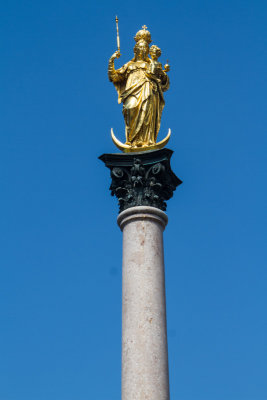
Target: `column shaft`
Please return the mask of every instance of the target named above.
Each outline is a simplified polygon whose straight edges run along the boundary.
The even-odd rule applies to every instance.
[[[123,277],[122,300],[122,400],[169,400],[168,352],[167,345],[166,318],[165,283],[163,245],[163,232],[167,222],[167,215],[162,211],[154,207],[140,206],[130,208],[122,212],[118,217],[118,223],[123,232]]]

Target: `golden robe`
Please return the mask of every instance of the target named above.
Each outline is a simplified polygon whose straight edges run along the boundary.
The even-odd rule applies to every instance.
[[[161,73],[156,75],[150,72],[150,59],[146,61],[136,61],[132,60],[119,69],[115,70],[113,61],[109,65],[109,79],[113,82],[118,94],[118,102],[123,104],[123,113],[125,121],[125,125],[126,143],[136,147],[155,144],[160,127],[162,111],[165,104],[162,92],[168,90],[169,86],[169,79],[166,73],[161,70]]]

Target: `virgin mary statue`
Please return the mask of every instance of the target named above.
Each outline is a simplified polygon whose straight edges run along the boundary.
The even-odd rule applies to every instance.
[[[120,54],[118,51],[113,54],[109,60],[108,73],[109,80],[113,83],[118,93],[118,102],[123,104],[123,114],[125,122],[125,127],[126,141],[125,145],[133,149],[152,147],[156,144],[157,137],[160,127],[161,117],[165,102],[164,103],[163,92],[169,89],[169,79],[166,73],[170,68],[167,64],[163,70],[161,64],[157,60],[161,53],[160,49],[156,46],[149,47],[151,40],[150,32],[144,27],[135,36],[134,58],[119,69],[115,70],[114,65],[115,58],[119,58]]]

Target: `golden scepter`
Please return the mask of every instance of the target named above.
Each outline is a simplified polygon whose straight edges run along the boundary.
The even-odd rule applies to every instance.
[[[115,19],[116,23],[117,37],[117,44],[118,52],[120,55],[120,44],[119,31],[118,22],[118,18],[117,15]]]

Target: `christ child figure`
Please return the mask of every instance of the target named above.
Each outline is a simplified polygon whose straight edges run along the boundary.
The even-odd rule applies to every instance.
[[[150,73],[158,77],[162,75],[162,72],[168,72],[170,69],[170,67],[168,63],[164,65],[164,69],[162,69],[162,65],[158,60],[158,59],[161,55],[161,50],[158,46],[154,45],[151,45],[149,53],[151,58]]]
[[[154,45],[151,45],[149,53],[151,58],[150,73],[158,77],[161,75],[162,71],[162,65],[159,61],[158,63],[158,59],[161,55],[161,50],[158,46]]]

